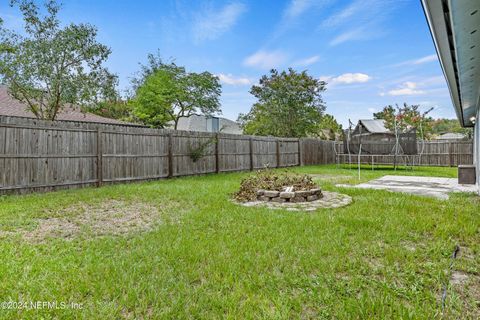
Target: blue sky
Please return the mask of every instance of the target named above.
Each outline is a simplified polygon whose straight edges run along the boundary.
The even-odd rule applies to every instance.
[[[373,113],[388,104],[402,103],[421,104],[424,109],[434,106],[433,117],[456,118],[419,0],[256,0],[209,1],[165,0],[161,1],[63,0],[62,22],[86,22],[96,25],[99,30],[99,40],[112,48],[112,54],[107,64],[111,71],[119,75],[121,89],[129,88],[129,79],[139,68],[139,62],[145,62],[147,54],[158,50],[165,59],[173,58],[177,63],[193,71],[209,71],[219,76],[223,84],[222,103],[223,116],[235,120],[240,112],[248,112],[255,99],[248,93],[250,86],[271,68],[307,70],[313,76],[329,82],[324,97],[328,113],[333,114],[345,126],[349,118],[354,122],[361,118],[371,118]],[[0,14],[8,28],[21,29],[22,21],[18,11],[8,6],[9,1],[0,0]]]

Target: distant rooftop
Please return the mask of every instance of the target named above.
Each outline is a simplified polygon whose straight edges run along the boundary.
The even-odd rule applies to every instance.
[[[106,124],[129,125],[133,125],[137,126],[137,124],[128,123],[114,119],[99,116],[94,114],[81,111],[79,107],[64,107],[59,113],[56,120],[101,123]],[[0,116],[9,116],[29,118],[36,118],[34,114],[30,111],[26,105],[11,97],[8,93],[7,87],[3,86],[0,86]]]
[[[435,136],[435,140],[461,140],[466,138],[466,135],[465,135],[461,133],[444,133],[440,135],[436,137]]]
[[[388,129],[387,129],[385,125],[385,121],[380,119],[367,119],[363,120],[359,120],[359,124],[362,124],[365,129],[370,133],[390,133],[392,132]]]
[[[224,118],[220,117],[199,115],[195,114],[195,115],[180,118],[178,124],[177,129],[180,130],[190,131],[205,132],[219,132],[231,134],[242,134],[243,131],[238,123],[234,121]],[[170,123],[170,126],[173,127],[173,123]]]

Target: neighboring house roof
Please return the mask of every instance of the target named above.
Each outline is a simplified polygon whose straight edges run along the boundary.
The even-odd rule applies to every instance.
[[[391,133],[389,129],[386,128],[384,120],[374,119],[368,119],[366,120],[359,120],[359,125],[362,124],[365,129],[370,133]]]
[[[461,140],[466,138],[466,135],[465,135],[461,133],[445,133],[440,135],[436,137],[435,136],[435,140]]]
[[[138,126],[138,125],[121,121],[114,119],[102,117],[91,113],[82,112],[78,107],[66,107],[61,110],[56,119],[56,120],[67,121],[90,122],[107,124],[130,125]],[[13,98],[8,93],[6,86],[0,86],[0,116],[11,116],[29,118],[36,118],[34,114],[30,111],[26,105]]]
[[[243,131],[238,123],[234,121],[225,118],[217,117],[213,117],[195,114],[195,115],[180,118],[177,126],[177,130],[193,131],[202,132],[216,132],[221,131],[222,133],[237,134],[242,134]],[[212,119],[218,119],[218,130],[212,129],[212,125],[208,122]],[[173,123],[170,123],[170,127],[173,127]]]
[[[448,84],[452,101],[459,119],[463,126],[470,127],[474,125],[473,120],[480,107],[479,99],[480,93],[480,75],[478,62],[480,58],[480,34],[479,30],[480,22],[479,0],[450,1],[430,0],[422,0],[423,6],[443,72]]]

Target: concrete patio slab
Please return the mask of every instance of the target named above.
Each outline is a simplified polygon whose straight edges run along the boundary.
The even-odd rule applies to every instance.
[[[387,175],[380,178],[364,183],[356,185],[350,185],[340,184],[336,186],[370,189],[376,189],[407,193],[424,196],[435,197],[441,199],[448,199],[448,193],[455,192],[474,192],[478,191],[475,185],[462,185],[458,183],[456,178],[425,177],[417,176],[399,176]]]

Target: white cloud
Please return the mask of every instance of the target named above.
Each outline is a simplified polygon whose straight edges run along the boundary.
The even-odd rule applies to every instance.
[[[434,61],[437,61],[437,55],[435,54],[431,55],[429,55],[415,60],[414,59],[413,64],[419,65],[417,64],[422,64]]]
[[[221,73],[217,75],[222,83],[230,85],[249,85],[253,82],[251,80],[245,77],[234,77],[233,75],[229,74],[223,74]]]
[[[432,54],[432,55],[425,56],[417,59],[409,60],[393,65],[395,67],[397,67],[409,65],[419,65],[435,61],[439,60],[438,59],[436,54]]]
[[[208,8],[199,13],[194,20],[192,29],[194,38],[197,43],[205,40],[212,40],[216,39],[233,27],[240,17],[246,10],[246,6],[242,3],[236,2],[228,4],[219,10],[213,10],[212,8]]]
[[[291,19],[291,18],[295,18],[299,16],[315,5],[320,1],[310,0],[292,0],[288,6],[287,7],[284,13],[284,16]]]
[[[370,80],[371,78],[369,75],[361,73],[345,73],[333,79],[334,82],[339,83],[347,84],[358,83],[364,83]]]
[[[343,43],[346,42],[354,40],[360,40],[369,39],[371,36],[371,31],[369,31],[364,27],[358,27],[360,28],[355,28],[342,33],[338,35],[329,42],[330,46],[335,46]]]
[[[338,26],[357,24],[359,25],[372,22],[372,20],[379,21],[384,20],[396,7],[406,1],[400,0],[354,0],[346,7],[334,13],[322,22],[321,26],[325,28],[340,27]]]
[[[327,83],[334,84],[348,84],[359,83],[363,83],[367,82],[372,79],[372,77],[366,74],[360,73],[346,73],[335,77],[331,76],[321,76],[319,79],[322,81],[326,81]]]
[[[348,6],[342,10],[332,15],[325,20],[323,21],[322,26],[327,27],[335,27],[340,25],[348,21],[347,19],[351,18],[353,16],[359,12],[367,1],[354,1]]]
[[[374,108],[369,108],[367,109],[370,113],[374,113],[378,111]]]
[[[426,93],[426,91],[418,89],[418,84],[415,82],[407,81],[402,84],[399,88],[391,90],[386,93],[387,94],[393,96],[416,95],[420,95]],[[384,93],[383,92],[379,94],[384,97],[385,93]]]
[[[442,75],[438,75],[440,76],[434,76],[426,78],[422,80],[422,84],[427,85],[446,85],[446,81],[444,76]]]
[[[289,0],[283,12],[282,18],[274,29],[273,36],[269,41],[272,43],[289,29],[297,24],[299,19],[304,15],[313,12],[314,10],[317,12],[324,6],[336,0]]]
[[[332,76],[320,76],[319,79],[321,81],[328,82],[334,77]]]
[[[333,46],[349,41],[358,40],[367,40],[379,37],[385,34],[385,28],[382,27],[382,24],[398,6],[405,2],[404,0],[355,0],[342,9],[333,13],[322,22],[319,27],[322,29],[332,30],[339,29],[340,33],[330,41],[330,45]]]
[[[298,60],[294,62],[293,63],[294,66],[301,66],[305,67],[313,64],[319,61],[320,57],[321,56],[316,55],[310,57]]]
[[[273,51],[267,52],[269,51],[260,50],[246,58],[244,61],[244,65],[253,67],[257,67],[263,69],[269,69],[277,67],[285,62],[287,58],[286,54],[280,51]]]

